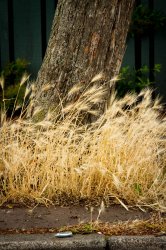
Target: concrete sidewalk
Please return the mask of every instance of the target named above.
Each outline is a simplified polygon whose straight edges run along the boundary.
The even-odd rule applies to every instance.
[[[73,237],[60,239],[55,237],[55,234],[33,234],[29,235],[25,234],[19,235],[13,234],[15,235],[0,235],[0,250],[16,250],[14,249],[24,250],[70,250],[68,249],[75,250],[79,249],[84,250],[88,250],[92,249],[97,250],[152,250],[166,250],[166,236],[157,237],[153,236],[118,236],[106,237],[103,235],[94,234],[86,235],[74,235]]]

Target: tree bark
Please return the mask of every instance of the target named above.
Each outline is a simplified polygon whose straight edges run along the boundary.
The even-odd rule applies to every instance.
[[[59,98],[63,98],[74,84],[78,83],[87,84],[98,73],[103,72],[105,76],[106,81],[118,74],[125,50],[125,44],[134,3],[134,0],[59,0],[57,8],[53,22],[52,29],[47,49],[46,54],[44,59],[36,81],[36,90],[34,96],[34,106],[43,106],[46,110],[51,107],[56,106],[59,102]],[[43,92],[43,86],[47,86]]]

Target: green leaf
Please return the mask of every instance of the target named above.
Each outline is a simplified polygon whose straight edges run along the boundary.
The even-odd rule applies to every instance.
[[[139,183],[135,183],[134,185],[134,189],[135,191],[138,195],[142,195],[142,189],[140,184]]]

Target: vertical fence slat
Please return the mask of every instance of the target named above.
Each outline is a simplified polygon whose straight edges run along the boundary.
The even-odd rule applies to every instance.
[[[135,69],[137,70],[141,68],[142,64],[142,58],[141,54],[142,48],[142,41],[140,37],[136,35],[135,35],[134,39],[135,53]]]
[[[1,56],[1,40],[0,42],[0,73],[2,69]]]
[[[42,54],[42,58],[44,58],[45,53],[47,45],[46,30],[46,0],[40,0],[41,16],[41,40]]]
[[[13,0],[8,0],[8,31],[9,47],[9,60],[10,62],[15,60],[14,45],[14,22],[13,7]]]
[[[58,3],[58,0],[54,0],[54,5],[55,11]]]
[[[142,58],[141,54],[142,48],[142,41],[141,37],[137,34],[135,34],[134,39],[134,46],[135,50],[134,48],[135,63],[135,69],[137,70],[141,68],[142,64]],[[140,5],[141,4],[141,0],[136,0],[136,7]]]
[[[149,78],[151,82],[154,82],[155,78],[154,73],[154,64],[155,66],[154,57],[155,56],[154,53],[154,29],[152,26],[151,29],[149,31],[149,66],[150,70],[149,74]],[[153,0],[149,0],[149,7],[153,12],[154,6],[154,2]]]

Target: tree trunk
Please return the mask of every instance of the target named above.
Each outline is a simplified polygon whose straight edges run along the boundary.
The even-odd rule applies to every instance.
[[[125,50],[125,43],[134,3],[134,0],[59,0],[53,23],[50,37],[45,57],[36,81],[36,88],[34,102],[34,106],[40,106],[45,107],[46,110],[51,107],[56,106],[59,102],[59,98],[63,98],[72,86],[77,83],[87,84],[98,73],[103,72],[106,80],[110,79],[117,74],[119,71]],[[41,90],[45,88],[45,92]]]

